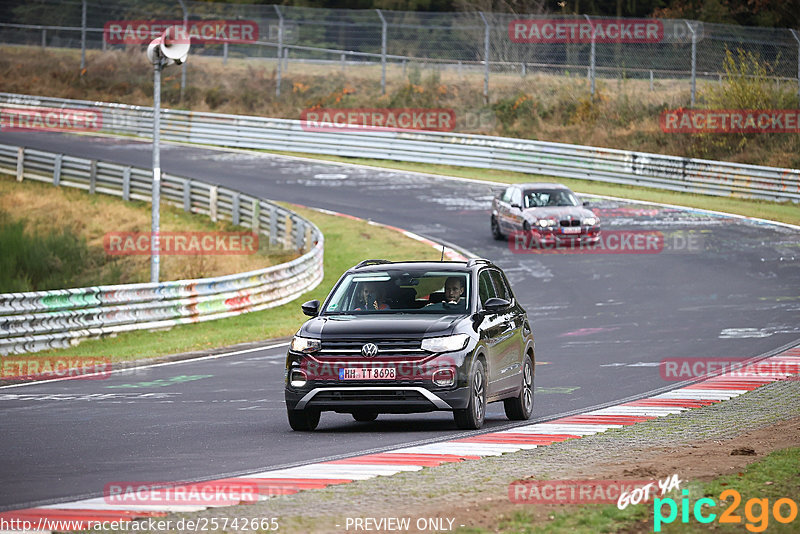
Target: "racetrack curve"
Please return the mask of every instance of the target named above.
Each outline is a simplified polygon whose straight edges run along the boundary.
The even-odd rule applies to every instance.
[[[656,254],[514,254],[506,243],[494,241],[489,232],[489,203],[500,186],[246,152],[165,145],[161,157],[164,172],[193,177],[266,198],[332,210],[392,225],[457,245],[496,262],[509,275],[516,294],[531,318],[536,338],[537,385],[535,419],[540,420],[669,386],[660,376],[658,362],[671,357],[750,357],[776,349],[800,338],[800,230],[693,211],[599,199],[593,201],[606,229],[661,230],[669,240],[698,236],[694,250],[671,250]],[[3,413],[0,464],[0,509],[13,509],[78,497],[102,495],[103,486],[114,481],[196,480],[313,461],[424,440],[450,439],[458,433],[448,413],[381,417],[373,424],[354,423],[350,416],[325,413],[316,433],[294,433],[288,428],[282,398],[284,345],[245,353],[139,369],[135,374],[115,374],[107,380],[68,380],[0,390]],[[150,165],[151,144],[139,141],[45,133],[0,133],[0,142],[145,167]],[[486,429],[508,425],[501,405],[489,405]]]

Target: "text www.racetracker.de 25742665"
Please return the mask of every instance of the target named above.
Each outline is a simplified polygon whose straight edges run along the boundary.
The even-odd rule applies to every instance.
[[[0,518],[0,531],[40,531],[63,532],[88,530],[101,531],[162,532],[209,532],[230,531],[251,532],[278,531],[280,527],[279,519],[274,517],[254,518],[218,517],[202,517],[194,519],[183,518],[174,520],[151,517],[134,521],[124,520],[54,520],[43,517],[36,520],[8,519]]]

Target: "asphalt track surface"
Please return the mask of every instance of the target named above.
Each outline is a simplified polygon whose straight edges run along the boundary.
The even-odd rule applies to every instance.
[[[752,357],[775,349],[800,338],[800,231],[741,219],[599,199],[592,200],[606,230],[655,230],[663,232],[667,248],[658,254],[522,254],[512,252],[507,243],[494,241],[489,232],[489,200],[500,187],[391,171],[345,166],[269,155],[165,145],[161,157],[164,172],[200,179],[266,198],[333,210],[396,226],[433,238],[448,241],[497,262],[509,276],[516,294],[531,318],[536,339],[536,421],[677,384],[662,378],[658,364],[662,359],[688,357]],[[350,416],[325,413],[315,433],[295,433],[288,428],[283,401],[283,345],[240,354],[151,367],[101,380],[72,380],[0,389],[0,477],[0,509],[12,509],[102,494],[104,485],[116,481],[189,481],[257,471],[417,442],[451,439],[458,433],[449,413],[381,416],[375,423],[355,423]],[[0,142],[145,167],[151,164],[151,144],[126,139],[90,138],[62,134],[3,132]],[[508,425],[501,405],[489,406],[485,430]]]

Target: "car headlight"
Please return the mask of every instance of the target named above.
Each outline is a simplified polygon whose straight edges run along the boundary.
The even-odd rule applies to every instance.
[[[436,353],[456,351],[464,348],[469,340],[469,336],[466,334],[455,334],[457,335],[429,338],[425,338],[422,340],[421,347],[423,350]]]
[[[305,338],[300,336],[294,336],[291,343],[290,349],[295,352],[310,353],[320,350],[321,346],[320,340],[316,339]]]
[[[545,227],[554,226],[556,223],[556,221],[551,219],[539,219],[537,224],[541,227]]]
[[[594,217],[589,217],[582,220],[583,225],[585,225],[589,226],[593,226],[597,223],[597,219]]]

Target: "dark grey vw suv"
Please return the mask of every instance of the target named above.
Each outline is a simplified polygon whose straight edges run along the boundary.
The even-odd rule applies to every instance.
[[[345,272],[322,305],[316,300],[301,305],[304,313],[311,317],[296,333],[287,352],[285,374],[285,399],[290,426],[295,430],[315,430],[323,410],[351,414],[358,421],[374,421],[380,413],[414,413],[440,410],[452,411],[458,428],[477,429],[483,425],[487,402],[503,401],[506,414],[512,420],[526,420],[532,415],[535,363],[533,334],[526,313],[517,301],[503,272],[486,259],[473,259],[466,262],[391,262],[384,260],[366,260]]]

